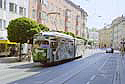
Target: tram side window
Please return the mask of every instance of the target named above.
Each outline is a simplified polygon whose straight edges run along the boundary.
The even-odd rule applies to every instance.
[[[34,43],[40,45],[41,42],[39,41],[37,41]]]
[[[50,44],[51,48],[57,48],[58,44],[57,42],[51,42],[51,46]]]
[[[40,45],[41,48],[49,48],[49,42],[47,41],[42,41]]]
[[[40,41],[36,41],[34,45],[34,48],[39,48],[41,43]]]

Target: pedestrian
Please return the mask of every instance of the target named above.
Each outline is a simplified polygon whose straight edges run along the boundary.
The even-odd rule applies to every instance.
[[[125,43],[124,38],[120,43],[120,51],[122,58],[124,58],[125,50]]]
[[[14,56],[15,52],[15,51],[14,47],[10,47],[10,56]]]
[[[31,62],[30,61],[32,60],[32,45],[30,44],[28,44],[28,51],[27,58],[28,56],[27,61]]]
[[[15,55],[16,57],[19,56],[19,49],[17,45],[16,45],[15,49],[16,53],[15,51],[16,54]]]
[[[123,59],[125,52],[125,47],[123,46],[120,47],[120,52]]]

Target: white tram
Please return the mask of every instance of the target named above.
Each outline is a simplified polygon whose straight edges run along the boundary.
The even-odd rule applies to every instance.
[[[73,60],[73,59],[82,57],[84,48],[84,41],[82,40],[76,39],[71,36],[64,34],[56,32],[42,32],[39,34],[34,36],[33,47],[33,54],[32,52],[33,57],[33,61],[35,62],[39,62],[44,63],[42,64],[49,63],[58,62],[66,60]]]

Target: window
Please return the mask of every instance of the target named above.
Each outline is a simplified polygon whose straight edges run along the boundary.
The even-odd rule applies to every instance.
[[[2,0],[0,0],[0,8],[2,8]]]
[[[46,7],[48,4],[48,0],[43,0],[43,3]]]
[[[0,0],[0,8],[2,8],[6,9],[6,0]]]
[[[32,17],[35,18],[35,9],[33,9],[32,12]]]
[[[7,27],[6,26],[6,22],[7,21],[3,20],[3,28]]]
[[[6,21],[1,19],[0,20],[0,30],[1,30],[6,27]]]
[[[2,28],[2,19],[0,19],[0,31]]]
[[[24,16],[26,16],[26,8],[24,8]]]
[[[4,0],[4,9],[6,9],[6,0]]]
[[[41,12],[39,12],[39,17],[41,20]]]
[[[48,16],[46,12],[42,11],[42,18],[45,22],[46,20],[46,24],[48,21]]]
[[[15,5],[15,13],[17,13],[17,5]]]
[[[14,12],[14,3],[9,3],[9,10],[12,12]]]
[[[19,14],[22,15],[26,16],[26,8],[20,7],[19,8]]]
[[[23,7],[19,7],[19,14],[22,15],[23,15]]]
[[[17,13],[17,5],[13,3],[9,3],[9,11],[12,12]]]
[[[46,15],[45,17],[45,12],[42,12],[42,18],[45,19]]]
[[[40,0],[40,3],[42,3],[42,0]]]

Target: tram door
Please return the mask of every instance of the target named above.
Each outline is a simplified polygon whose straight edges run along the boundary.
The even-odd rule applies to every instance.
[[[56,49],[58,45],[58,42],[54,41],[52,41],[50,45],[52,50],[51,55],[52,53],[51,58],[51,62],[54,62],[56,57]]]

